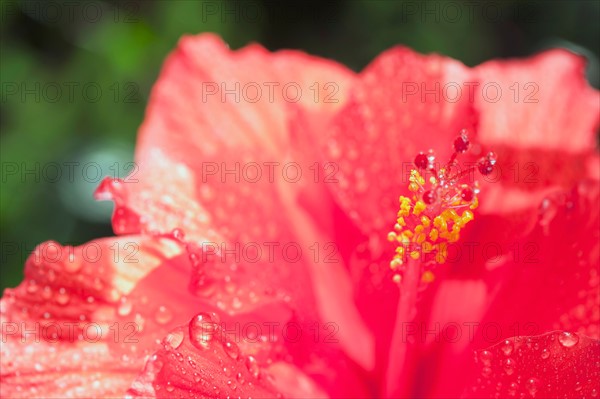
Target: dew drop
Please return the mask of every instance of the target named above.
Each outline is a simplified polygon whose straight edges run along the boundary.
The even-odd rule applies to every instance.
[[[563,347],[568,348],[575,346],[578,343],[579,339],[578,335],[575,333],[566,332],[562,332],[559,336],[558,339],[560,343]]]
[[[216,320],[211,314],[202,312],[200,313],[190,320],[189,325],[189,332],[191,341],[193,345],[200,349],[208,349],[219,328]]]
[[[240,372],[238,372],[236,376],[236,378],[239,384],[244,384],[245,381],[242,373]]]
[[[258,364],[256,360],[253,356],[249,356],[246,360],[246,366],[251,375],[255,377],[253,378],[258,378],[260,374],[260,369]]]
[[[118,315],[122,316],[126,316],[130,314],[132,310],[133,306],[132,302],[127,299],[127,297],[122,297],[119,302],[119,304],[117,308],[117,311]]]
[[[534,378],[531,378],[526,381],[525,386],[530,395],[535,397],[536,394],[538,390],[539,383],[538,379]]]
[[[164,306],[160,306],[157,310],[155,314],[155,319],[157,323],[162,325],[166,324],[170,321],[171,321],[173,317],[172,313],[168,308]]]
[[[64,305],[68,304],[70,300],[70,296],[69,293],[67,293],[65,288],[60,288],[55,298],[57,303],[64,306]]]
[[[228,341],[223,344],[223,348],[224,350],[230,358],[234,359],[238,359],[240,354],[240,351],[238,346],[234,342]]]
[[[544,349],[542,350],[540,355],[542,359],[548,359],[550,355],[550,352],[546,349]]]
[[[171,234],[176,240],[183,241],[185,237],[185,234],[182,229],[176,228],[172,230]]]
[[[508,356],[512,353],[514,346],[513,348],[513,344],[510,340],[506,340],[502,343],[501,348],[501,349],[504,354],[504,355]]]
[[[35,280],[31,280],[28,282],[27,291],[28,293],[33,294],[37,292],[39,288],[39,287]]]
[[[514,373],[514,369],[515,363],[513,359],[509,358],[506,358],[503,364],[504,370],[507,375],[511,375]]]
[[[165,388],[167,392],[172,392],[174,391],[174,387],[172,386],[170,382],[167,382],[167,384],[166,388]]]
[[[486,350],[480,351],[479,358],[481,361],[485,366],[489,366],[491,365],[491,361],[493,357],[493,355],[490,351]]]
[[[184,337],[184,332],[180,330],[177,330],[170,333],[166,336],[164,340],[164,344],[172,349],[176,349],[180,347],[183,341]]]

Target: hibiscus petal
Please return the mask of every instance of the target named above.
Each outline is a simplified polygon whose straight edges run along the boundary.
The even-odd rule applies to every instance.
[[[502,92],[497,101],[490,101],[491,97],[477,96],[475,105],[480,114],[478,133],[479,140],[487,145],[509,145],[523,150],[530,149],[559,150],[569,153],[588,152],[595,147],[596,136],[600,121],[600,92],[589,86],[585,79],[585,59],[563,49],[554,49],[524,60],[490,61],[476,67],[474,71],[482,86],[495,84],[501,88]]]
[[[599,339],[600,305],[599,279],[600,265],[600,213],[597,206],[600,196],[597,181],[584,181],[570,191],[562,191],[548,197],[541,208],[537,221],[525,231],[515,230],[509,219],[489,216],[481,216],[465,229],[465,234],[449,254],[448,263],[436,269],[436,280],[427,290],[419,305],[418,317],[399,332],[414,340],[408,361],[413,367],[408,371],[428,374],[429,383],[425,386],[418,384],[410,388],[424,396],[443,397],[460,394],[467,375],[464,371],[470,362],[472,352],[517,334],[533,335],[559,329],[569,330]],[[413,374],[405,378],[419,380]]]
[[[544,398],[549,397],[572,398],[597,397],[600,391],[600,341],[574,333],[557,331],[538,336],[521,336],[508,339],[494,346],[476,353],[475,358],[477,365],[475,372],[471,376],[471,385],[463,397],[475,398],[524,397]]]
[[[147,397],[166,398],[188,396],[207,398],[240,397],[273,398],[282,396],[276,389],[269,377],[253,357],[244,355],[236,343],[223,332],[215,315],[203,313],[190,320],[189,325],[177,328],[167,335],[163,341],[163,348],[151,356],[143,372],[132,385],[129,394],[134,397]]]
[[[358,223],[363,232],[382,232],[390,227],[390,223],[395,220],[398,195],[407,192],[408,176],[413,161],[418,152],[432,148],[437,151],[440,161],[445,162],[450,155],[452,141],[462,128],[472,128],[476,121],[467,96],[460,96],[456,102],[444,101],[443,89],[446,84],[461,84],[469,80],[468,69],[458,61],[436,55],[420,55],[406,48],[395,48],[380,55],[359,75],[359,80],[352,89],[350,100],[333,120],[326,133],[329,139],[324,152],[339,165],[339,184],[331,186],[343,206]]]
[[[63,247],[53,242],[47,242],[38,246],[26,262],[25,279],[16,289],[6,289],[0,303],[0,319],[2,323],[2,355],[1,360],[2,396],[73,397],[100,397],[124,393],[132,379],[143,364],[144,339],[154,343],[150,333],[154,324],[150,321],[143,332],[144,320],[137,311],[141,304],[123,299],[133,294],[137,284],[165,262],[168,257],[178,253],[171,240],[154,240],[131,236],[118,239],[99,239],[77,247]]]
[[[139,171],[123,181],[106,180],[96,193],[99,198],[115,200],[116,208],[113,223],[116,232],[147,231],[169,233],[176,229],[185,233],[184,241],[190,243],[190,254],[202,259],[207,243],[233,250],[238,245],[251,245],[276,244],[280,249],[288,243],[302,249],[302,261],[285,262],[281,256],[256,264],[237,261],[233,264],[217,261],[198,266],[193,279],[201,295],[209,296],[230,313],[240,313],[266,304],[275,298],[289,298],[290,305],[304,320],[308,318],[334,323],[340,327],[340,344],[352,359],[368,369],[372,368],[372,339],[353,303],[353,287],[339,258],[326,265],[312,259],[315,241],[321,254],[331,248],[329,236],[323,214],[334,203],[319,179],[314,180],[314,164],[319,158],[308,144],[317,133],[308,128],[291,130],[290,119],[300,114],[317,114],[324,119],[343,104],[347,87],[353,76],[350,71],[335,63],[292,51],[270,53],[256,44],[232,53],[220,39],[212,35],[182,38],[176,52],[170,56],[153,91],[146,119],[140,131],[136,157]],[[264,94],[259,101],[248,101],[244,94],[238,100],[233,93],[221,98],[223,88],[249,87],[258,84]],[[296,161],[304,178],[297,184],[290,181],[291,171],[282,167]],[[282,88],[288,83],[303,90],[298,103],[293,102]],[[246,165],[252,165],[251,176],[258,164],[262,174],[256,181],[245,175]],[[280,86],[271,100],[265,83]],[[279,287],[272,294],[265,295],[264,287]],[[221,173],[237,169],[242,177]],[[329,289],[331,281],[337,282],[338,290]],[[219,91],[216,95],[206,94],[216,86]]]

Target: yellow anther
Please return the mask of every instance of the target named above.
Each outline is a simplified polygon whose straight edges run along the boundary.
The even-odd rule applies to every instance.
[[[394,258],[390,263],[390,267],[392,270],[396,270],[397,269],[402,265],[402,261],[398,258]]]
[[[434,228],[430,231],[429,236],[430,240],[435,242],[438,239],[439,235],[438,230]]]
[[[450,163],[438,171],[426,168],[421,171],[423,175],[416,168],[410,171],[408,189],[415,194],[410,197],[400,196],[396,222],[393,231],[389,232],[387,237],[390,242],[398,242],[394,257],[389,266],[395,271],[394,281],[401,281],[402,266],[407,256],[415,260],[422,258],[424,253],[435,255],[435,261],[439,263],[445,263],[448,257],[448,244],[459,240],[461,231],[474,217],[472,210],[478,207],[477,195],[479,191],[478,185],[460,184],[461,174],[452,175]],[[422,280],[429,283],[435,279],[431,271],[423,272]],[[464,195],[463,190],[472,190],[473,196],[472,202],[461,199]],[[414,162],[418,165],[422,165],[422,153],[419,160]],[[426,183],[433,187],[425,187]],[[458,153],[457,149],[452,160]],[[441,181],[446,181],[442,186]]]
[[[419,216],[427,207],[425,203],[422,201],[420,200],[416,202],[416,203],[413,210],[413,214]]]
[[[434,281],[435,277],[435,275],[429,269],[422,274],[422,281],[426,283],[430,283]]]
[[[444,242],[442,242],[437,245],[438,252],[437,250],[435,261],[438,263],[445,263],[445,262],[447,258],[447,244]]]
[[[459,232],[457,231],[452,231],[449,235],[448,241],[452,243],[458,241],[459,237]]]
[[[443,211],[441,215],[446,221],[451,220],[455,221],[459,219],[460,218],[458,214],[452,209],[445,209],[447,210]]]
[[[447,224],[445,219],[441,216],[436,216],[434,219],[433,223],[436,228],[441,231],[447,231]]]
[[[392,279],[394,283],[400,283],[402,279],[400,274],[395,274]]]
[[[476,196],[469,208],[472,210],[476,209],[478,206],[478,199]]]
[[[470,210],[465,210],[462,215],[462,219],[465,224],[474,219],[474,217],[473,212],[469,211]]]
[[[432,252],[433,248],[433,246],[431,242],[425,241],[422,245],[422,249],[423,253],[428,253]]]

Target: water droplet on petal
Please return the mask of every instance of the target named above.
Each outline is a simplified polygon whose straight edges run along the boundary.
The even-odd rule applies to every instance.
[[[233,359],[238,359],[240,352],[239,347],[234,342],[228,341],[223,344],[224,351],[228,354],[227,355]]]
[[[69,293],[67,293],[65,288],[60,288],[57,294],[56,295],[56,302],[60,305],[64,305],[68,304],[70,300],[70,296]]]
[[[167,385],[165,389],[169,392],[173,392],[175,388],[172,386],[170,382],[167,382]]]
[[[508,340],[506,340],[502,343],[501,348],[502,352],[507,356],[508,356],[512,353],[513,349],[513,345],[512,341]]]
[[[574,346],[578,343],[579,339],[578,335],[575,333],[567,332],[563,332],[559,335],[558,339],[560,343],[563,347],[569,348]]]
[[[215,319],[211,314],[202,312],[204,313],[200,313],[190,320],[189,325],[189,332],[191,341],[198,349],[208,349],[212,340],[217,332],[219,327]]]
[[[117,308],[117,311],[118,315],[122,316],[126,316],[130,314],[132,310],[133,306],[131,302],[126,298],[128,297],[122,297],[119,302],[119,304]]]
[[[537,394],[539,384],[539,380],[535,378],[531,378],[526,381],[525,386],[525,387],[530,394],[530,395],[535,397],[536,392]]]
[[[486,350],[480,351],[479,358],[481,361],[485,366],[489,366],[491,365],[491,361],[493,357],[493,355],[490,351]]]
[[[542,350],[540,355],[542,359],[548,359],[550,355],[550,352],[546,349],[544,349]]]
[[[509,358],[506,358],[503,365],[504,366],[504,370],[507,375],[511,375],[514,373],[514,369],[515,363],[513,359]]]
[[[242,373],[240,372],[238,372],[236,376],[236,378],[240,384],[244,384],[245,381]]]
[[[246,360],[246,366],[249,372],[256,378],[258,378],[260,374],[260,369],[258,364],[256,360],[253,356],[249,356]]]
[[[173,349],[176,349],[180,347],[182,342],[183,342],[184,336],[184,332],[180,330],[177,330],[170,333],[165,337],[164,342],[165,345]]]
[[[176,240],[183,241],[185,237],[184,231],[178,228],[174,228],[171,233],[172,237],[176,239]]]
[[[166,324],[170,321],[172,320],[173,316],[170,310],[164,306],[160,306],[156,312],[155,315],[155,319],[157,323],[162,325]]]

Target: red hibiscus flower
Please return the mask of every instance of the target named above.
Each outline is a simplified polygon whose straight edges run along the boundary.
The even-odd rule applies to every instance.
[[[389,49],[358,75],[333,62],[294,51],[269,52],[256,44],[234,52],[212,34],[184,38],[166,63],[153,92],[136,150],[137,170],[124,180],[104,180],[96,197],[115,201],[113,224],[116,235],[73,248],[47,241],[27,259],[23,284],[5,291],[0,304],[2,328],[1,397],[215,397],[596,397],[599,391],[599,174],[595,135],[599,122],[600,96],[584,80],[584,60],[566,51],[552,50],[526,60],[490,61],[472,69],[439,55],[422,56],[404,48]]]

